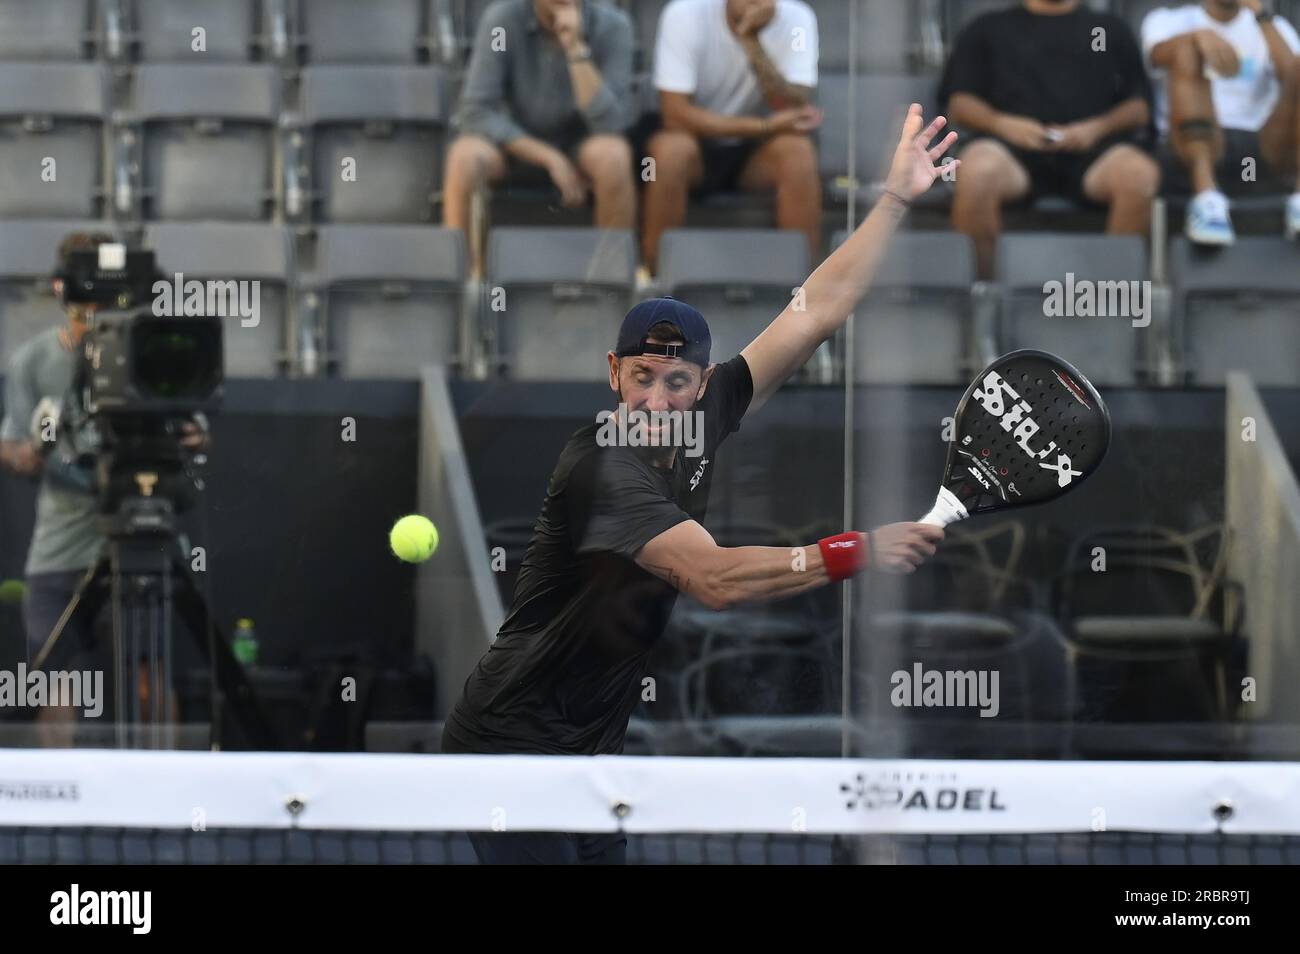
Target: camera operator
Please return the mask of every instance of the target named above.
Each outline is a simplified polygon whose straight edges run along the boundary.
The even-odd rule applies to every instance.
[[[98,524],[97,480],[93,455],[99,441],[93,421],[87,421],[73,384],[83,340],[98,306],[65,301],[63,279],[52,279],[53,291],[63,305],[68,322],[45,330],[19,347],[12,355],[6,374],[4,416],[0,429],[0,466],[13,473],[40,481],[34,530],[25,566],[26,590],[24,609],[29,665],[35,660],[90,567],[97,562],[105,537]],[[94,622],[80,614],[73,617],[46,669],[67,668],[78,657],[107,650],[107,645],[96,645]],[[70,707],[46,706],[37,715],[37,739],[42,746],[71,746],[78,712]],[[106,234],[78,232],[67,235],[58,247],[59,271],[66,269],[70,254],[116,241]],[[181,424],[180,445],[191,450],[205,450],[208,440],[206,423],[200,416]],[[145,669],[141,666],[139,691],[148,692]]]

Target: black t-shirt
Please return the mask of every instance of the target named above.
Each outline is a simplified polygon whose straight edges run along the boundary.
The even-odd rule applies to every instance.
[[[1150,90],[1138,43],[1127,24],[1120,18],[1081,7],[1068,15],[1037,15],[1019,7],[978,16],[960,33],[940,84],[940,100],[945,109],[952,94],[962,91],[979,97],[998,111],[1033,118],[1043,123],[1066,124],[1103,114],[1127,99],[1139,96],[1150,99]],[[1096,49],[1104,41],[1105,51]]]
[[[634,557],[649,540],[686,520],[704,521],[717,448],[738,426],[752,398],[752,376],[743,356],[717,366],[696,409],[703,413],[702,453],[690,457],[679,447],[672,470],[654,467],[639,449],[598,445],[596,423],[581,428],[568,441],[551,476],[547,495],[519,572],[511,608],[493,644],[470,675],[444,727],[443,752],[614,754],[621,753],[628,721],[640,697],[646,658],[667,624],[678,591],[634,563]]]

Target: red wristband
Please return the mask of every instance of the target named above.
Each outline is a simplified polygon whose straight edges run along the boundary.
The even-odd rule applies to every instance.
[[[818,545],[822,554],[826,572],[832,581],[841,581],[849,578],[868,567],[870,551],[867,534],[859,532],[847,532],[818,540]]]

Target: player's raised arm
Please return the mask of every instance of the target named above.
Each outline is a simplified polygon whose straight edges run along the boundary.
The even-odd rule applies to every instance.
[[[956,140],[956,133],[950,133],[934,146],[930,145],[947,123],[942,115],[925,127],[920,105],[911,105],[887,180],[883,197],[861,225],[811,274],[789,306],[742,352],[753,376],[754,390],[750,411],[762,405],[790,375],[803,366],[823,342],[837,332],[868,288],[893,231],[912,200],[929,189],[941,171],[935,164]]]

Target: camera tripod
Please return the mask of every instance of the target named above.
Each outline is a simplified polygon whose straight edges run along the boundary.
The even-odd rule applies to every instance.
[[[264,751],[278,748],[275,734],[224,635],[217,631],[206,603],[182,558],[171,501],[150,495],[152,487],[146,476],[140,483],[143,493],[122,498],[117,513],[103,517],[108,539],[94,564],[88,569],[32,666],[43,669],[74,619],[91,629],[107,601],[111,606],[115,736],[118,748],[173,748],[175,744],[173,660],[173,621],[179,616],[212,672],[211,711],[212,748],[221,749],[226,708],[239,728],[244,746]]]

